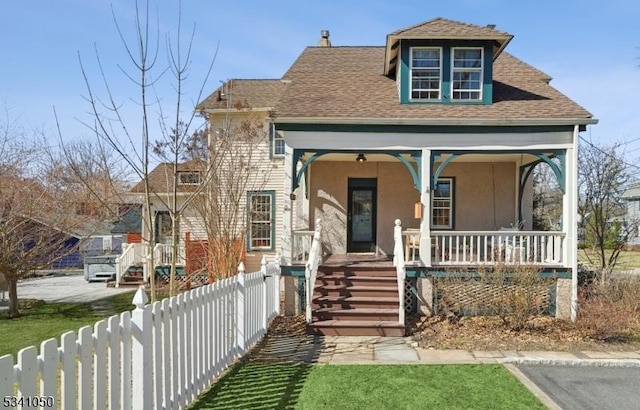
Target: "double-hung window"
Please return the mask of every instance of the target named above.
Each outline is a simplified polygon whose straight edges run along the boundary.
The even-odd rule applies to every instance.
[[[453,229],[453,178],[439,178],[435,188],[432,192],[432,228],[441,229]]]
[[[285,144],[283,135],[275,130],[275,127],[272,123],[270,127],[271,143],[271,147],[272,157],[277,158],[284,157],[285,153]]]
[[[275,191],[262,191],[260,192],[249,192],[248,197],[248,242],[250,250],[273,250],[275,233],[274,230],[274,205]]]
[[[415,47],[411,49],[411,88],[410,95],[412,100],[440,100],[441,96],[442,58],[442,50],[439,48],[431,48]]]
[[[452,77],[451,82],[452,94],[452,100],[463,101],[478,101],[482,100],[483,70],[483,48],[453,48],[452,55]]]

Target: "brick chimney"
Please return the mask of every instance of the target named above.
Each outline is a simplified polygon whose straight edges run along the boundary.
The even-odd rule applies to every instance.
[[[321,30],[321,38],[318,43],[318,47],[331,47],[331,43],[329,39],[329,30]]]

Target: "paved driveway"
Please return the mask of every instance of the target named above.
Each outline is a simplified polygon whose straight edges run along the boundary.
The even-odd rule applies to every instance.
[[[78,274],[74,274],[44,277],[46,278],[24,280],[18,283],[18,299],[39,299],[49,302],[90,302],[111,296],[115,294],[126,292],[131,292],[132,288],[108,288],[104,282],[94,282],[90,283],[86,282],[82,273]]]
[[[636,410],[640,409],[640,367],[585,366],[533,365],[516,365],[520,370],[558,405],[565,410],[579,409],[584,410],[596,409],[601,410],[611,409],[619,410],[632,409]]]

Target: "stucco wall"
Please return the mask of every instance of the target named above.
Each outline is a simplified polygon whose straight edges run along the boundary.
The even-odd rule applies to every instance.
[[[325,252],[336,254],[346,253],[347,235],[348,178],[377,178],[377,242],[379,250],[386,254],[392,254],[394,220],[400,217],[404,228],[418,228],[420,221],[414,218],[414,204],[419,201],[419,195],[413,186],[413,182],[407,169],[399,162],[368,162],[364,163],[317,161],[310,165],[310,195],[311,221],[320,217],[323,221],[323,242],[326,246]],[[441,176],[455,178],[454,191],[455,230],[498,230],[502,227],[508,227],[516,221],[516,164],[503,162],[456,163],[452,162],[446,166]],[[525,220],[530,214],[530,205],[525,210]]]
[[[321,217],[323,224],[323,243],[326,247],[325,252],[336,254],[346,253],[347,233],[348,178],[377,178],[377,243],[379,251],[386,254],[392,254],[393,244],[393,228],[395,219],[400,218],[403,222],[403,227],[419,227],[419,220],[414,219],[414,205],[419,199],[418,193],[414,188],[409,172],[402,164],[393,162],[368,162],[364,163],[348,162],[330,162],[316,161],[311,166],[310,198],[311,208],[311,221]]]
[[[455,210],[454,229],[471,231],[498,230],[502,227],[510,227],[516,220],[516,188],[515,163],[498,162],[494,163],[487,162],[473,163],[462,162],[458,163],[454,161],[447,165],[440,176],[455,178],[454,187],[454,204]]]

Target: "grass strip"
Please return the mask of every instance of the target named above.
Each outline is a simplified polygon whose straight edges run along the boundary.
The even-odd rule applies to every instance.
[[[135,308],[131,303],[134,291],[115,295],[92,303],[46,303],[21,310],[21,316],[13,319],[8,319],[5,311],[0,314],[0,357],[11,353],[15,359],[18,351],[23,348],[31,346],[39,347],[41,342],[51,338],[58,339],[66,331],[76,331],[80,328],[88,325],[93,326],[98,320]],[[94,309],[92,304],[100,304],[100,309]]]
[[[397,408],[408,409],[436,408],[441,409],[539,409],[545,408],[534,395],[501,365],[329,365],[241,363],[232,368],[208,391],[203,394],[190,408],[197,409],[383,409]]]

